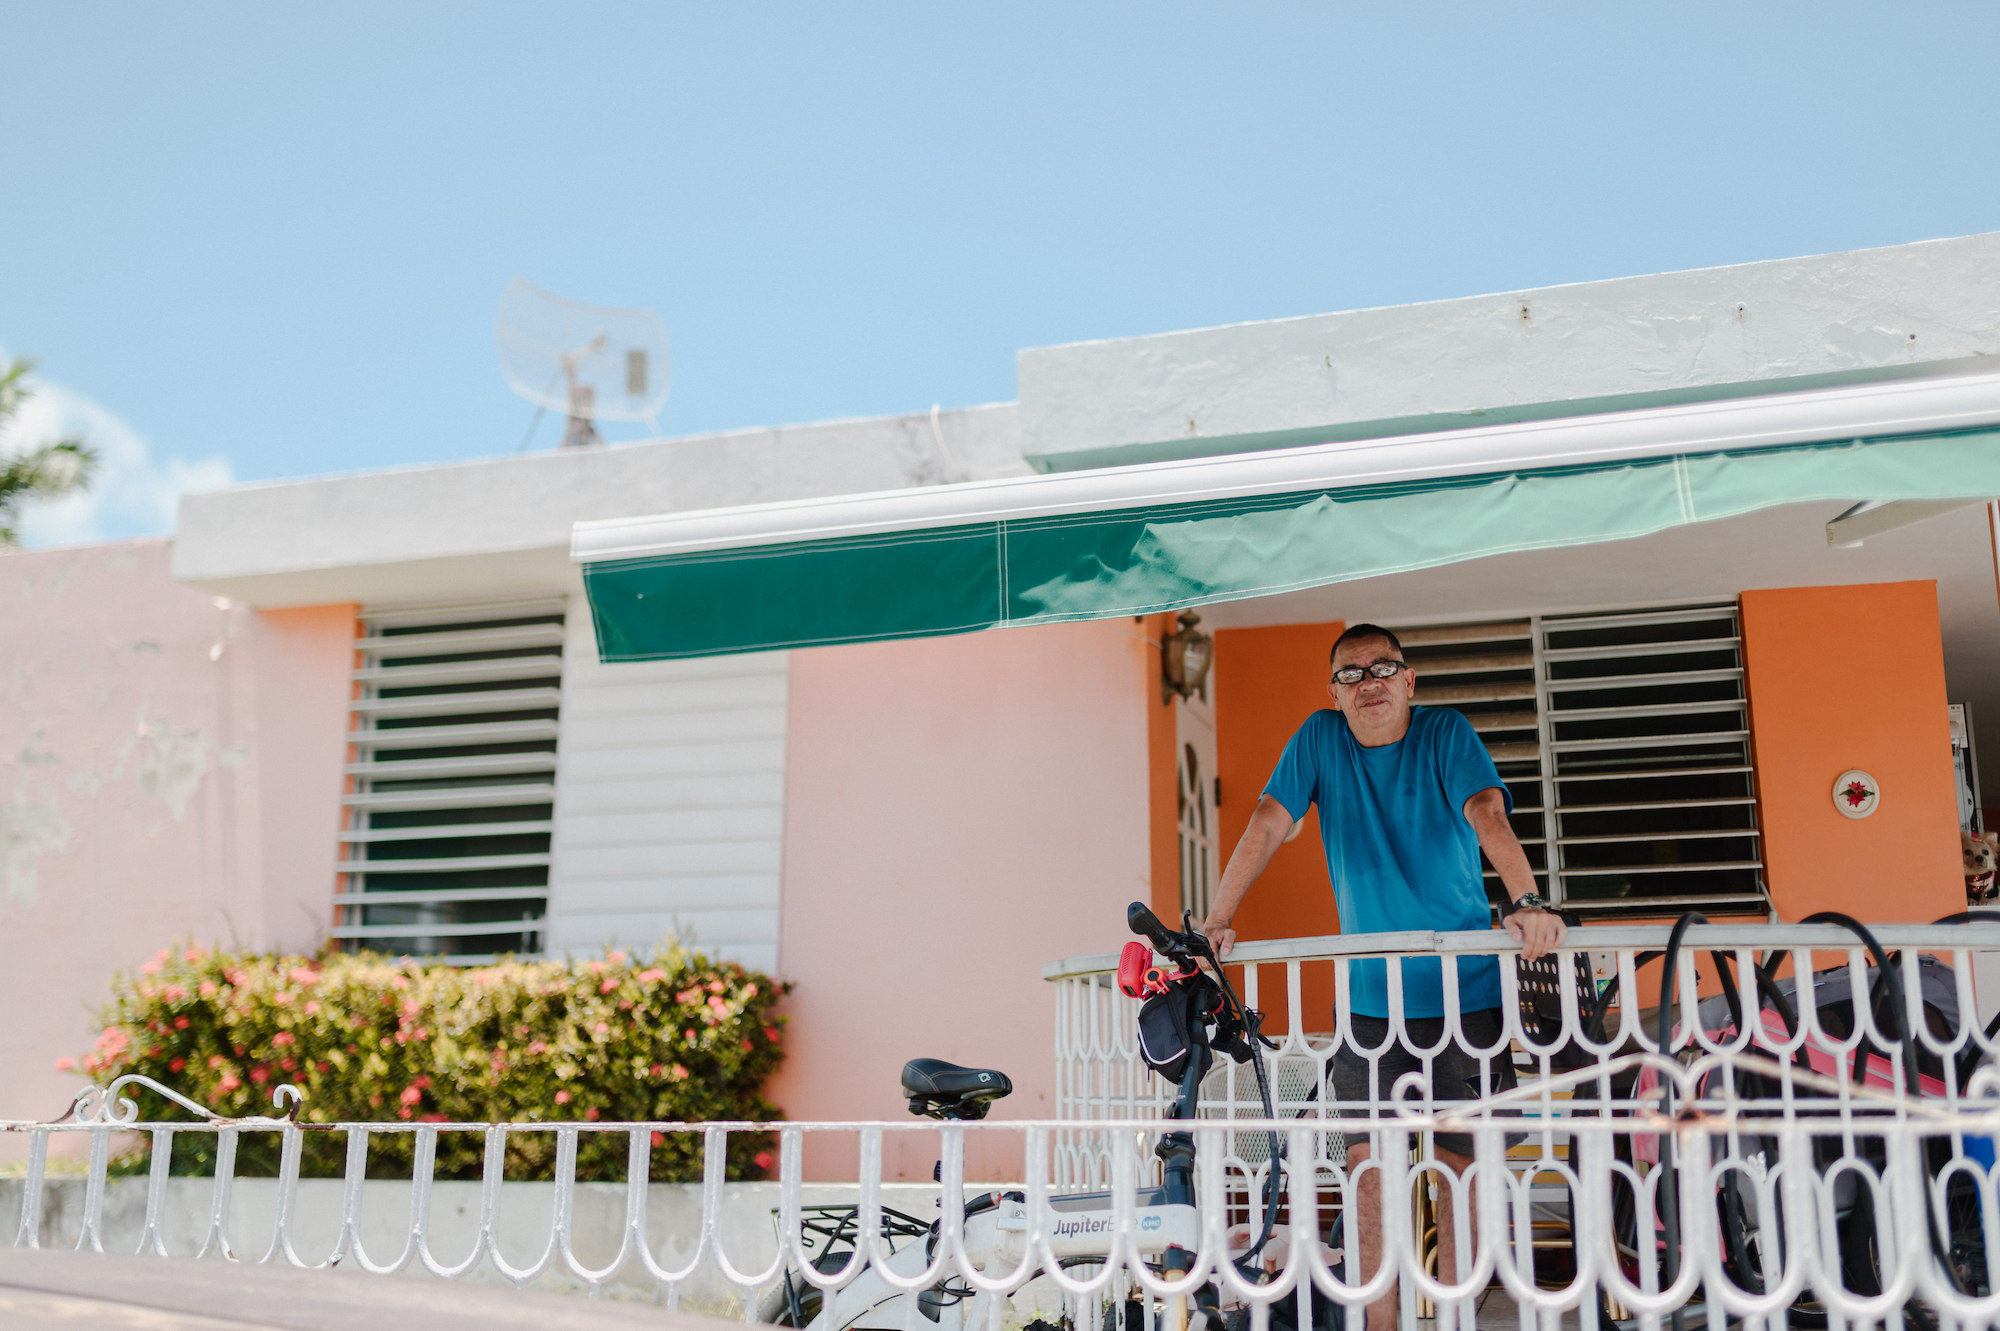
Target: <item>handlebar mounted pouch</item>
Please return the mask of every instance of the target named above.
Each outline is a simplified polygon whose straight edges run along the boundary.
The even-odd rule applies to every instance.
[[[1175,988],[1146,999],[1140,1007],[1138,1015],[1138,1041],[1141,1055],[1147,1065],[1171,1083],[1178,1083],[1185,1072],[1192,1054],[1192,1035],[1188,1023],[1186,997]]]
[[[1138,1015],[1138,1043],[1143,1060],[1169,1082],[1178,1083],[1188,1067],[1197,1033],[1190,1023],[1204,1022],[1203,1036],[1207,1036],[1206,1025],[1219,1019],[1224,1006],[1221,992],[1213,980],[1196,972],[1176,978],[1141,1004]]]

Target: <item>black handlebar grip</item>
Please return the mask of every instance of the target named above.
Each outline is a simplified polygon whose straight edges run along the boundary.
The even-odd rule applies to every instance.
[[[1133,933],[1147,938],[1156,950],[1162,953],[1171,953],[1182,950],[1184,945],[1179,936],[1167,929],[1164,925],[1144,903],[1134,901],[1128,908],[1128,925]]]

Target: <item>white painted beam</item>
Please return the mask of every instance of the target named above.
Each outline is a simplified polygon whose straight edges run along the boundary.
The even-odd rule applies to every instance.
[[[1242,454],[683,513],[581,522],[574,529],[571,554],[580,562],[836,538],[1025,518],[1355,486],[1820,441],[1974,428],[2000,423],[2000,370],[1860,385]]]
[[[1986,501],[1956,499],[1944,500],[1863,501],[1826,523],[1826,538],[1829,545],[1838,548],[1853,548],[1862,545],[1867,539],[1966,507],[1976,506]]]

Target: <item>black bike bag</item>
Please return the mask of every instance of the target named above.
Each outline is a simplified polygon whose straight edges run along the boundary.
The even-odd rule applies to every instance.
[[[1176,988],[1149,998],[1140,1007],[1138,1015],[1138,1039],[1141,1055],[1148,1066],[1172,1083],[1178,1083],[1186,1071],[1192,1052],[1192,1039],[1188,1024],[1186,997]]]

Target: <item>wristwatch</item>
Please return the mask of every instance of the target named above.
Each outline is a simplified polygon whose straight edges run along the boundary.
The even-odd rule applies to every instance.
[[[1532,909],[1545,910],[1549,909],[1549,903],[1539,892],[1528,892],[1513,900],[1512,905],[1514,910]]]

